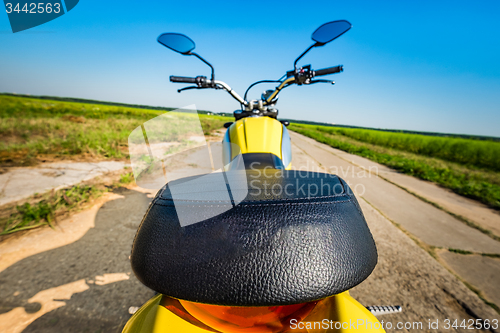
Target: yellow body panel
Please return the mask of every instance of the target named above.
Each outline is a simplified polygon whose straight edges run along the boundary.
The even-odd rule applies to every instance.
[[[373,332],[381,333],[385,332],[377,318],[362,305],[349,295],[348,291],[328,298],[320,302],[309,316],[305,318],[302,324],[298,324],[297,331],[303,327],[309,333],[350,332],[366,333]]]
[[[385,332],[382,328],[380,323],[375,316],[346,292],[322,300],[316,307],[301,323],[297,323],[287,332],[306,333],[354,332],[363,333],[375,332],[380,333]],[[207,333],[208,331],[200,328],[182,319],[168,310],[164,307],[160,305],[162,295],[157,295],[142,306],[130,319],[122,332],[125,333],[180,333]]]
[[[281,159],[282,124],[275,119],[267,117],[247,117],[237,121],[229,127],[229,135],[231,143],[235,144],[239,146],[242,154],[251,153],[272,153]]]
[[[159,304],[163,295],[159,294],[144,304],[131,318],[127,323],[122,332],[123,333],[204,333],[209,332],[187,322]]]

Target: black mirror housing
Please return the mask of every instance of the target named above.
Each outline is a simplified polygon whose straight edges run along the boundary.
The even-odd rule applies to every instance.
[[[351,23],[346,20],[339,20],[326,23],[322,25],[313,32],[311,39],[316,42],[307,49],[295,60],[294,64],[294,68],[297,69],[297,62],[308,52],[314,47],[322,46],[332,41],[340,36],[346,32],[352,27]]]
[[[318,44],[320,44],[316,46],[321,46],[325,44],[330,42],[339,37],[346,32],[352,27],[351,23],[345,20],[338,20],[336,21],[329,22],[322,25],[314,31],[311,38]]]
[[[164,33],[159,36],[157,40],[159,43],[176,52],[186,55],[190,54],[195,47],[195,43],[188,37],[182,34],[176,33]]]

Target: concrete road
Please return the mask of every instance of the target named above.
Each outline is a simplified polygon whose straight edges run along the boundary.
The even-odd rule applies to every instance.
[[[372,205],[382,212],[390,219],[394,221],[429,245],[446,248],[451,248],[483,253],[493,253],[500,254],[500,243],[485,234],[462,223],[449,214],[421,200],[396,185],[385,180],[378,176],[381,169],[388,169],[385,167],[371,162],[369,168],[362,168],[339,155],[338,151],[327,146],[316,142],[310,139],[294,133],[293,138],[295,147],[317,163],[321,165],[322,170],[334,171],[351,185],[356,194],[361,196]],[[496,222],[500,224],[500,215]]]
[[[120,332],[129,317],[128,310],[130,306],[140,306],[148,299],[153,296],[154,292],[143,286],[132,274],[129,259],[132,242],[138,226],[151,200],[146,193],[124,189],[106,198],[90,212],[82,212],[65,221],[60,222],[55,232],[49,228],[32,231],[19,238],[10,239],[0,244],[0,262],[9,262],[9,266],[0,271],[0,333],[26,332],[104,332]]]
[[[0,243],[0,332],[119,332],[129,317],[128,307],[140,305],[153,295],[152,291],[141,285],[131,272],[128,257],[135,232],[152,196],[137,189],[130,189],[108,196],[92,209],[78,214],[67,220],[60,222],[57,230],[45,229],[35,230]],[[465,267],[444,248],[450,247],[478,252],[499,253],[500,248],[496,241],[474,229],[468,228],[449,214],[419,199],[402,188],[375,175],[369,176],[362,165],[363,161],[327,147],[294,133],[292,137],[295,168],[318,171],[327,170],[334,171],[349,182],[358,194],[359,201],[378,247],[379,263],[373,274],[364,282],[352,290],[351,294],[365,305],[403,305],[404,313],[380,317],[395,327],[399,321],[414,326],[421,322],[423,331],[444,332],[445,319],[500,319],[498,314],[459,280],[467,275],[451,267]],[[424,250],[431,245],[443,247],[443,259],[436,260]],[[486,257],[487,261],[473,260],[475,271],[483,267],[498,267]],[[473,285],[487,291],[497,282],[483,279],[481,284]],[[417,332],[421,329],[387,329],[388,332]],[[439,330],[428,330],[428,323],[439,321]],[[456,332],[476,332],[480,331],[457,328]]]
[[[127,163],[116,161],[103,161],[101,162],[68,162],[46,163],[36,167],[21,167],[9,168],[8,172],[0,174],[0,206],[19,200],[25,199],[36,193],[42,194],[53,189],[68,187],[113,171],[123,170]]]
[[[379,250],[379,263],[373,274],[361,285],[353,289],[353,293],[364,305],[396,304],[405,306],[405,314],[386,316],[392,320],[419,321],[440,319],[440,323],[446,319],[499,318],[498,314],[460,281],[464,280],[478,290],[490,302],[500,304],[500,259],[476,255],[465,255],[449,252],[448,248],[484,253],[500,254],[500,243],[492,238],[467,225],[453,216],[410,193],[418,187],[421,195],[428,199],[434,197],[447,198],[447,207],[454,213],[453,206],[460,206],[457,202],[464,199],[450,194],[445,190],[414,178],[409,181],[394,171],[358,156],[354,156],[322,144],[298,134],[291,133],[295,168],[319,171],[333,171],[345,179],[356,193]],[[476,212],[477,221],[483,220],[500,225],[500,216],[477,203],[468,202],[470,209]],[[435,260],[426,250],[438,247]]]

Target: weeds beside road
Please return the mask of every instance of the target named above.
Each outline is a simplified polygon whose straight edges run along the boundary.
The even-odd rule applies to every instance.
[[[500,171],[500,142],[496,141],[482,140],[451,137],[443,137],[405,133],[400,133],[363,129],[332,127],[316,126],[317,130],[321,132],[336,135],[340,135],[351,138],[355,140],[379,146],[429,157],[433,157],[467,166],[475,167],[495,171]]]
[[[157,110],[131,107],[61,101],[5,95],[0,95],[0,167],[30,166],[47,161],[72,160],[124,160],[128,158],[128,138],[133,130],[147,121],[166,112]],[[3,207],[0,216],[0,236],[45,225],[53,226],[56,217],[74,212],[103,194],[108,188],[133,181],[132,174],[125,174],[113,184],[105,186],[98,183],[82,184],[52,192],[33,196],[21,204]],[[229,118],[217,116],[200,115],[202,129],[207,134],[221,127]],[[167,125],[172,129],[166,132],[175,134],[177,124],[175,119]]]
[[[426,180],[434,182],[459,194],[479,201],[495,209],[500,209],[500,173],[496,171],[500,164],[494,165],[494,163],[488,168],[483,166],[496,158],[495,152],[500,150],[500,143],[496,142],[448,138],[435,138],[441,146],[443,151],[429,148],[434,137],[401,133],[391,133],[358,129],[348,129],[323,126],[291,124],[290,129],[318,141],[353,154],[365,157],[404,173]],[[492,156],[490,160],[484,156],[487,152],[484,147],[490,147]],[[427,151],[427,155],[432,155],[437,157],[422,156],[411,151]],[[477,157],[474,159],[463,159],[466,154]],[[438,158],[445,155],[454,162]],[[445,147],[450,147],[449,152],[445,152]],[[449,139],[449,143],[442,141]],[[459,155],[462,150],[464,155]],[[429,147],[425,148],[426,143]]]
[[[58,218],[63,217],[82,209],[107,192],[112,189],[127,185],[134,181],[131,172],[122,173],[109,177],[104,181],[97,179],[89,181],[67,188],[42,194],[35,194],[20,204],[9,205],[2,207],[3,212],[0,215],[0,236],[8,235],[20,231],[33,229],[42,226],[47,225],[53,228]]]

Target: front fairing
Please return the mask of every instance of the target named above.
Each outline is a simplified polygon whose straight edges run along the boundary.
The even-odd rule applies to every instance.
[[[372,332],[376,332],[380,333],[385,332],[377,318],[362,305],[350,296],[348,292],[345,292],[320,301],[312,312],[301,322],[290,322],[290,329],[283,332],[308,333],[353,332],[363,333]],[[161,305],[162,295],[157,295],[142,306],[132,317],[125,326],[123,333],[176,333],[180,332],[187,333],[206,333],[210,331],[196,326],[188,322],[176,315],[166,308]]]

